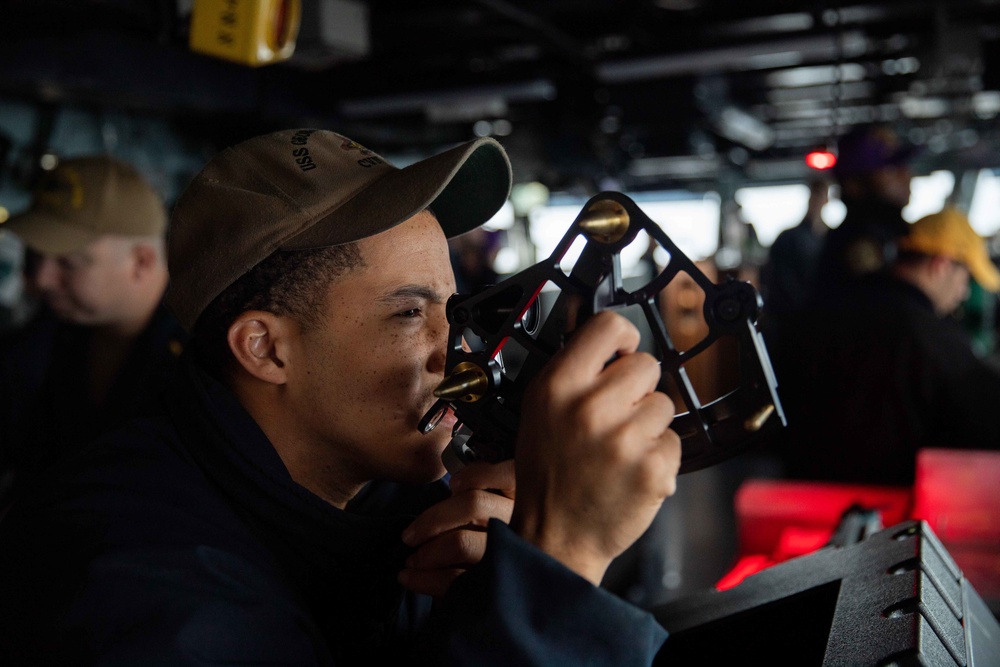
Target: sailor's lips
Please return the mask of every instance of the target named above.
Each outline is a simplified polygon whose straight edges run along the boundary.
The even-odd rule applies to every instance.
[[[454,410],[450,407],[448,407],[444,416],[443,416],[438,424],[438,428],[445,427],[449,429],[452,429],[458,420]]]

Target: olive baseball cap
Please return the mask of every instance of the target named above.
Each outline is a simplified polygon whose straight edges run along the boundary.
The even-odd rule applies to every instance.
[[[1000,272],[990,258],[986,242],[971,226],[965,214],[954,208],[949,207],[939,212],[923,217],[912,224],[907,234],[898,243],[900,250],[947,257],[965,266],[979,285],[990,292],[1000,292]]]
[[[35,189],[32,204],[26,212],[12,217],[2,228],[18,235],[29,248],[46,255],[58,255],[78,251],[104,235],[134,236],[138,237],[164,235],[167,223],[167,214],[160,197],[134,167],[118,159],[103,154],[62,160],[53,170],[44,173]]]
[[[291,129],[253,138],[218,153],[191,182],[175,205],[170,223],[168,260],[171,279],[166,302],[184,327],[190,331],[205,308],[225,289],[267,257],[279,250],[302,250],[350,243],[383,232],[431,207],[448,238],[472,230],[491,218],[508,199],[512,178],[509,159],[500,144],[489,137],[471,141],[400,169],[361,145],[335,132],[315,129]]]

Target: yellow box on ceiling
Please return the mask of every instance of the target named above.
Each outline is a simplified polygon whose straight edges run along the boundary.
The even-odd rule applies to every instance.
[[[189,45],[193,51],[251,66],[260,66],[289,59],[293,55],[301,19],[301,0],[195,0],[191,19]]]

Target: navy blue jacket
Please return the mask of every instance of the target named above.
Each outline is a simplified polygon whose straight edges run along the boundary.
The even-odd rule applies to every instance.
[[[937,316],[929,298],[914,285],[892,276],[876,275],[862,281],[822,309],[806,313],[795,323],[794,344],[787,347],[776,370],[779,390],[790,424],[781,434],[781,451],[790,477],[870,484],[909,486],[914,482],[916,456],[920,448],[1000,449],[1000,423],[995,414],[1000,401],[1000,371],[975,355],[968,336],[954,320]]]
[[[0,664],[200,665],[205,664],[305,665],[364,664],[411,659],[418,664],[648,665],[667,635],[651,615],[590,584],[495,521],[489,526],[487,554],[481,563],[459,578],[433,611],[428,598],[403,592],[395,578],[408,552],[398,535],[420,511],[448,493],[443,483],[414,487],[373,483],[344,510],[336,509],[294,482],[261,430],[226,388],[185,360],[178,386],[166,397],[165,412],[109,434],[53,470],[0,521]]]
[[[178,358],[188,338],[179,322],[161,305],[133,344],[103,403],[97,406],[88,400],[88,350],[94,328],[60,321],[45,310],[23,328],[0,337],[0,471],[15,473],[20,487],[29,485],[34,474],[79,445],[138,416],[155,410],[161,394],[171,382]],[[0,491],[0,506],[9,497]]]
[[[900,207],[875,197],[868,197],[860,199],[842,198],[847,210],[843,223],[825,235],[813,280],[812,300],[821,308],[826,307],[830,300],[840,298],[844,292],[855,288],[859,280],[864,280],[870,275],[884,273],[897,257],[899,239],[908,232],[908,224],[902,217]]]

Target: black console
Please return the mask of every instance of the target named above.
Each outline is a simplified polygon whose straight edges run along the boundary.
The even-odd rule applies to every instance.
[[[1000,666],[1000,625],[925,522],[908,521],[872,534],[856,543],[841,547],[832,546],[767,568],[727,591],[710,591],[675,601],[652,610],[660,622],[671,634],[657,658],[657,665],[742,665],[746,664],[899,667]]]

